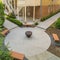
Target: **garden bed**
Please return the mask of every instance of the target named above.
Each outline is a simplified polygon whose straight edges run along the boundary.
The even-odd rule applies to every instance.
[[[49,27],[46,31],[50,37],[51,39],[51,45],[48,50],[50,52],[54,54],[59,57],[60,57],[60,47],[59,47],[55,45],[54,46],[54,42],[52,34],[55,33],[58,35],[60,41],[60,29],[57,29],[55,26],[56,21],[54,24]]]

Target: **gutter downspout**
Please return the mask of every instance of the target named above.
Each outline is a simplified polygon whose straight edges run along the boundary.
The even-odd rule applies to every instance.
[[[42,17],[42,0],[40,0],[40,21]]]

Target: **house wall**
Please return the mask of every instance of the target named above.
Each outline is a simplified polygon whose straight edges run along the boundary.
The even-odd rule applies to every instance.
[[[42,13],[41,11],[42,15],[41,16],[44,17],[44,16],[48,16],[51,12],[55,12],[59,10],[60,8],[60,0],[55,0],[55,2],[53,2],[50,0],[42,0]],[[35,14],[36,18],[40,18],[40,12],[40,7],[36,7],[36,16]]]
[[[42,12],[41,13],[43,14],[41,16],[43,17],[49,15],[51,12],[55,12],[60,9],[60,0],[55,0],[54,2],[52,0],[42,0]],[[31,6],[31,7],[29,7],[30,16],[32,16],[33,17],[33,7],[34,5],[36,5],[35,12],[36,13],[35,16],[36,18],[40,18],[40,0],[25,0],[26,3],[26,5]],[[16,5],[17,5],[18,2],[21,0],[15,0],[17,2]],[[27,8],[27,12],[28,12],[28,8]],[[37,3],[35,4],[35,3]],[[37,6],[37,5],[39,5]],[[18,2],[17,1],[18,1]],[[33,6],[32,6],[33,5]],[[27,14],[28,15],[28,14]]]
[[[28,6],[39,6],[40,4],[40,0],[25,0],[25,5]]]
[[[56,3],[56,4],[60,5],[60,0],[57,0]]]
[[[40,0],[17,0],[17,1],[18,4],[16,5],[21,6],[40,6]]]
[[[40,12],[40,8],[41,7],[36,7],[36,13],[35,17],[38,18],[42,17],[41,16],[43,17],[49,15],[48,10],[48,6],[42,6],[42,11]],[[41,13],[41,15],[40,17],[40,13]]]

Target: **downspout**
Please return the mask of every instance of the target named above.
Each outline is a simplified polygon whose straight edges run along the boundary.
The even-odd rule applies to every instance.
[[[42,17],[42,0],[40,0],[40,21]]]
[[[25,23],[27,23],[27,19],[26,12],[26,4],[25,6]]]
[[[35,6],[36,4],[34,0],[33,12],[33,21],[35,21]]]

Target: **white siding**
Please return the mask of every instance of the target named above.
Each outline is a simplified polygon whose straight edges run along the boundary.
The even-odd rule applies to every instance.
[[[17,0],[18,6],[40,6],[40,0]]]

